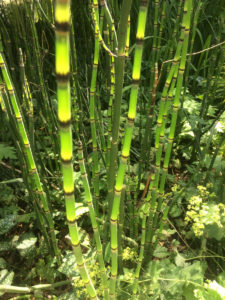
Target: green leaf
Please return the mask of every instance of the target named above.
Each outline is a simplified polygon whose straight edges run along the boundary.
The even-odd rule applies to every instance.
[[[63,299],[72,300],[76,300],[80,299],[76,296],[75,288],[73,291],[64,293],[57,297],[58,300],[65,300]]]
[[[8,146],[6,144],[0,143],[0,160],[1,162],[3,158],[8,159],[8,158],[11,159],[17,159],[17,157],[15,153],[16,153],[14,147]]]
[[[77,266],[75,257],[72,251],[68,251],[66,255],[65,255],[63,259],[63,263],[61,265],[58,269],[58,271],[64,274],[69,277],[72,277],[79,276],[79,274]]]
[[[36,238],[33,233],[29,232],[31,233],[26,233],[20,237],[17,243],[16,248],[20,253],[20,254],[22,257],[26,257],[30,255],[36,248],[35,243],[36,245],[37,240],[37,236]]]
[[[207,289],[203,289],[197,288],[199,289],[195,289],[194,292],[195,297],[199,300],[224,300],[225,298],[223,298],[219,295],[217,291],[214,290],[209,288],[206,290]],[[189,300],[188,297],[187,300]]]
[[[105,254],[104,260],[108,263],[110,262],[111,252],[110,243],[109,243],[106,245]]]
[[[216,292],[221,298],[223,300],[225,299],[225,288],[223,287],[214,280],[213,281],[209,283],[209,286],[210,290],[216,291]]]
[[[35,213],[29,213],[25,214],[19,215],[17,217],[17,222],[20,223],[29,223],[31,219],[31,218],[35,218]]]
[[[0,269],[2,269],[6,268],[7,264],[8,263],[4,260],[6,259],[0,258]]]
[[[2,241],[4,242],[0,242],[0,252],[8,251],[12,249],[13,247],[12,242],[10,241]]]
[[[169,213],[171,216],[175,218],[180,216],[182,214],[182,210],[181,207],[176,204],[174,204],[171,209]]]
[[[4,234],[8,232],[16,225],[17,221],[16,222],[17,215],[7,215],[5,218],[1,219],[0,220],[0,235]]]
[[[169,252],[166,250],[168,249],[162,246],[158,245],[157,246],[153,254],[155,257],[160,258],[164,258],[168,256],[169,256]]]
[[[0,182],[0,184],[17,183],[22,183],[23,181],[23,179],[21,178],[14,178],[14,179],[3,181]]]
[[[199,299],[195,297],[194,292],[194,291],[196,287],[194,285],[190,284],[189,285],[184,287],[184,291],[183,295],[184,295],[186,300],[197,300]]]
[[[14,273],[13,271],[9,271],[6,269],[4,269],[0,271],[0,285],[11,285],[14,277]],[[5,292],[0,292],[0,296],[2,296],[4,293]]]
[[[89,211],[88,207],[84,206],[84,204],[82,203],[77,203],[75,204],[76,212],[76,219],[78,219],[84,214],[89,212]]]
[[[175,262],[178,267],[185,267],[189,264],[185,263],[185,258],[178,253],[177,254],[175,258]]]
[[[217,282],[225,288],[225,272],[223,272],[219,274],[217,278]]]

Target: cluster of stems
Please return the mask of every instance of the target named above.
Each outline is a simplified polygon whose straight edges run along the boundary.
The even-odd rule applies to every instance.
[[[24,9],[32,35],[32,55],[25,57],[29,50],[27,44],[21,48],[19,38],[15,37],[20,60],[20,76],[21,85],[16,85],[14,76],[8,66],[7,61],[14,61],[8,45],[4,41],[8,57],[3,52],[2,42],[0,39],[0,105],[7,118],[11,130],[16,132],[16,143],[25,166],[24,174],[30,174],[28,181],[24,176],[40,224],[40,228],[51,253],[60,265],[61,255],[57,242],[49,197],[46,182],[40,174],[59,174],[59,165],[48,160],[51,171],[47,167],[42,165],[40,153],[35,156],[35,150],[39,138],[35,131],[35,98],[42,97],[36,108],[40,110],[39,125],[43,126],[54,148],[55,162],[60,153],[62,179],[68,228],[77,266],[90,298],[99,299],[98,287],[94,286],[82,249],[76,215],[75,194],[74,172],[79,170],[84,194],[84,200],[89,210],[89,215],[96,256],[99,265],[103,299],[116,299],[119,276],[123,274],[123,250],[127,242],[133,244],[138,256],[134,272],[131,291],[133,299],[137,299],[140,278],[143,267],[151,261],[169,212],[169,202],[165,196],[167,176],[178,122],[178,112],[187,91],[191,60],[188,49],[192,52],[197,31],[197,25],[203,3],[190,0],[172,1],[160,0],[120,1],[92,0],[85,4],[81,1],[56,0],[54,6],[51,1],[46,1],[44,10],[42,1],[37,1],[37,9],[50,28],[50,38],[55,39],[55,67],[57,90],[57,113],[55,113],[49,85],[43,73],[46,52],[42,52],[37,29],[30,6],[25,0]],[[14,20],[15,24],[26,42],[28,38],[24,25],[20,20]],[[176,21],[167,29],[167,12],[171,10],[176,13]],[[139,132],[138,147],[132,147],[132,142],[137,130],[135,121],[138,114]],[[1,290],[14,290],[18,292],[32,292],[35,287],[17,289],[13,287],[1,286]],[[7,30],[2,23],[0,34],[10,40]],[[80,14],[81,26],[79,35],[76,17]],[[36,72],[32,68],[32,57],[34,57]],[[32,80],[38,82],[37,87],[32,88]],[[208,108],[204,106],[201,111],[203,116]],[[12,14],[20,15],[18,7]],[[201,132],[197,130],[196,137],[200,138]],[[56,127],[59,132],[59,140],[56,134]],[[126,120],[122,117],[126,109]],[[213,69],[208,73],[213,76]],[[143,69],[143,61],[147,62]],[[169,63],[163,63],[169,58]],[[138,13],[134,12],[138,6]]]

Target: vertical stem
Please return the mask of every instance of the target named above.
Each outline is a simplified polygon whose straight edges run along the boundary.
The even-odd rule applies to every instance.
[[[119,129],[121,109],[122,92],[124,76],[125,54],[125,47],[127,30],[128,18],[130,11],[132,0],[128,0],[123,2],[121,10],[120,25],[118,31],[118,48],[117,57],[115,57],[115,91],[114,108],[112,120],[112,134],[110,154],[110,164],[108,174],[108,193],[109,213],[110,217],[111,212],[113,197],[113,190],[115,179],[115,173],[117,164],[118,142]]]
[[[52,217],[50,211],[48,202],[45,194],[43,190],[39,175],[33,155],[26,129],[25,128],[20,108],[14,88],[5,60],[2,47],[1,36],[0,37],[0,67],[2,71],[3,76],[10,98],[13,110],[16,117],[18,127],[19,131],[25,151],[27,159],[28,169],[33,178],[34,183],[35,187],[35,193],[39,194],[40,200],[40,205],[43,209],[46,216],[49,228],[49,233],[51,237],[51,243],[55,254],[57,258],[58,263],[60,263],[60,256],[57,245],[57,242],[54,230],[54,225]]]
[[[70,21],[70,0],[57,0],[55,10],[56,42],[56,67],[57,85],[58,107],[58,119],[60,127],[60,142],[61,146],[60,153],[62,165],[63,181],[63,187],[65,198],[67,222],[68,222],[70,236],[72,245],[78,266],[82,279],[86,286],[91,299],[97,299],[97,294],[86,268],[81,248],[76,219],[75,203],[74,190],[73,169],[72,161],[73,153],[71,119],[71,110],[70,87],[69,75],[70,71],[70,43],[69,39]]]
[[[92,158],[93,162],[93,170],[92,174],[94,191],[94,206],[97,214],[98,216],[98,211],[99,189],[99,164],[98,159],[97,138],[96,128],[95,109],[96,87],[97,73],[98,69],[99,51],[99,28],[97,25],[98,21],[99,23],[98,2],[95,0],[93,2],[93,17],[95,21],[95,43],[94,58],[92,74],[91,80],[90,95],[90,122],[91,126],[92,144],[93,154]]]
[[[148,0],[143,0],[145,1],[141,1],[140,6],[138,18],[138,24],[136,38],[136,46],[135,50],[132,77],[132,87],[130,97],[128,114],[124,140],[122,148],[121,158],[115,185],[115,190],[112,209],[111,216],[111,252],[112,266],[111,270],[110,291],[110,298],[115,299],[116,282],[118,271],[118,245],[117,226],[120,204],[121,194],[123,187],[124,176],[126,171],[127,163],[129,156],[135,117],[136,115],[136,110],[141,69],[142,56],[143,50],[143,45],[147,15]]]

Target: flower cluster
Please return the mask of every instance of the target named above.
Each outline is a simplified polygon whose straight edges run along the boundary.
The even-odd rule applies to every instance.
[[[223,219],[225,216],[225,205],[221,203],[217,204],[212,200],[216,198],[216,195],[213,193],[211,193],[206,189],[211,187],[209,186],[206,187],[202,186],[198,186],[198,195],[194,195],[189,199],[189,203],[187,207],[188,209],[185,219],[186,223],[192,223],[192,228],[194,232],[195,236],[200,237],[207,234],[207,225],[211,225],[216,224],[219,228],[223,228]]]
[[[136,262],[137,256],[137,252],[129,247],[127,247],[123,250],[122,257],[124,261],[129,261],[127,260],[134,262]]]

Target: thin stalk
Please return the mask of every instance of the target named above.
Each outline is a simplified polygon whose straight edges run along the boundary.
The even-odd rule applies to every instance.
[[[107,2],[106,0],[101,0],[102,4],[102,7],[104,11],[107,23],[109,26],[111,32],[112,30],[113,34],[114,44],[117,49],[118,46],[118,41],[117,34],[115,29],[114,20],[111,15],[110,11],[108,7]]]
[[[87,175],[84,161],[82,145],[81,141],[79,141],[78,148],[78,156],[81,174],[82,175],[82,179],[85,192],[85,199],[88,205],[90,217],[94,234],[94,238],[96,243],[97,253],[97,257],[99,262],[100,270],[102,276],[102,280],[104,289],[104,293],[105,299],[109,299],[109,295],[107,278],[105,266],[103,256],[101,239],[100,238],[99,227],[96,219],[96,215],[93,204],[91,192],[89,184]]]
[[[60,263],[60,256],[59,251],[57,246],[57,242],[54,230],[54,225],[52,217],[50,211],[48,202],[45,194],[43,190],[39,175],[33,155],[30,145],[28,137],[24,124],[20,108],[14,88],[5,60],[2,47],[1,36],[0,39],[0,66],[5,83],[10,97],[11,103],[14,113],[16,117],[18,127],[22,142],[25,149],[27,160],[29,172],[32,176],[34,181],[35,188],[35,192],[39,195],[40,199],[40,205],[44,212],[46,216],[49,228],[49,233],[51,237],[51,242],[54,252],[54,253],[57,258],[58,263]]]
[[[110,96],[108,109],[107,113],[108,121],[108,128],[107,147],[107,154],[106,163],[107,171],[109,171],[110,161],[110,152],[111,146],[112,128],[112,109],[114,96],[115,90],[115,72],[114,57],[111,57],[111,74],[110,79],[111,77],[110,90]]]
[[[107,176],[108,193],[107,197],[109,209],[108,212],[108,221],[110,218],[112,206],[115,177],[115,174],[117,166],[118,142],[120,119],[121,110],[122,92],[124,77],[125,55],[125,48],[127,28],[128,18],[130,11],[132,0],[127,0],[126,2],[124,1],[122,5],[120,19],[120,25],[118,31],[118,48],[117,57],[115,57],[115,89],[114,108],[112,118],[112,134],[110,152],[110,163]],[[105,225],[104,231],[107,235],[108,230],[108,226],[107,221]]]
[[[153,197],[153,202],[155,202],[155,197],[157,197],[159,180],[160,180],[161,166],[161,160],[163,148],[164,138],[165,127],[165,123],[169,106],[168,107],[169,102],[165,101],[168,99],[167,95],[172,81],[173,83],[170,91],[173,91],[173,87],[176,81],[177,74],[176,69],[177,71],[177,66],[179,62],[182,47],[184,42],[185,33],[186,13],[182,23],[182,30],[178,45],[173,62],[165,83],[163,90],[159,108],[159,112],[157,120],[157,125],[155,137],[155,150],[156,154],[155,163],[155,185]],[[148,233],[153,231],[152,230],[149,223],[147,233],[146,242],[148,245],[148,250],[152,240],[153,234]],[[152,219],[149,218],[149,222],[152,223]],[[174,81],[172,80],[174,77]]]
[[[90,94],[90,122],[91,126],[92,144],[93,154],[92,158],[93,162],[93,169],[92,176],[93,180],[94,196],[94,206],[97,214],[98,216],[98,212],[99,190],[99,161],[98,156],[97,141],[96,124],[95,111],[96,85],[97,73],[98,69],[99,53],[99,28],[97,25],[99,21],[98,4],[99,3],[95,0],[93,2],[93,15],[95,27],[95,42],[94,59],[92,73],[91,81]]]
[[[120,204],[121,194],[123,186],[124,177],[130,152],[131,143],[135,117],[136,115],[136,111],[138,92],[140,78],[142,57],[143,49],[143,44],[145,32],[145,28],[147,16],[148,0],[144,0],[146,1],[141,1],[140,6],[138,18],[138,24],[136,38],[136,46],[135,50],[132,77],[132,87],[130,97],[128,114],[124,140],[122,148],[121,158],[116,181],[115,188],[111,217],[111,258],[112,262],[110,286],[110,298],[115,299],[116,282],[118,270],[118,245],[117,226]]]
[[[184,5],[184,9],[183,24],[182,24],[184,32],[184,37],[182,50],[181,55],[181,59],[178,73],[176,89],[175,95],[173,103],[173,108],[172,117],[169,135],[165,155],[163,166],[163,170],[160,183],[159,192],[159,198],[157,207],[157,211],[155,216],[154,225],[156,225],[158,219],[158,215],[161,209],[163,202],[163,197],[166,179],[166,175],[167,175],[170,158],[175,132],[176,126],[177,116],[180,103],[180,97],[183,80],[183,77],[185,69],[188,44],[190,28],[190,21],[192,4],[192,0],[186,0]]]
[[[70,19],[70,0],[57,0],[55,8],[56,44],[56,67],[57,85],[58,107],[58,119],[60,127],[60,140],[61,148],[60,153],[62,165],[63,181],[63,186],[66,208],[66,213],[71,241],[74,253],[82,279],[86,286],[91,299],[97,299],[97,294],[87,270],[80,245],[80,240],[76,220],[75,201],[74,190],[73,167],[72,162],[73,152],[71,122],[71,110],[70,87],[69,75],[70,69],[70,43],[69,39]]]
[[[125,52],[127,60],[129,57],[129,51],[130,37],[130,16],[129,14],[128,21],[127,34],[126,43]]]

